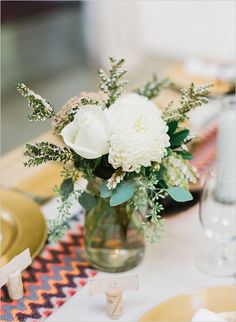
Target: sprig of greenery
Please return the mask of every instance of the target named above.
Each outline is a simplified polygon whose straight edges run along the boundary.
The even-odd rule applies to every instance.
[[[57,160],[63,163],[65,163],[73,159],[73,155],[69,148],[63,147],[59,147],[53,144],[46,142],[38,142],[40,143],[32,144],[28,143],[25,145],[25,149],[24,156],[28,157],[28,160],[23,164],[26,166],[37,166],[43,163],[50,161],[57,161]]]
[[[109,71],[109,75],[107,75],[105,71],[103,69],[99,69],[98,74],[99,72],[100,78],[101,78],[99,87],[102,92],[108,95],[108,100],[107,98],[106,106],[108,107],[116,101],[118,97],[122,94],[123,89],[127,81],[121,79],[126,73],[127,72],[123,67],[124,63],[124,59],[119,60],[113,59],[115,58],[110,58],[111,68]]]
[[[165,191],[159,187],[159,182],[161,181],[162,177],[161,173],[163,169],[156,170],[150,167],[149,169],[145,169],[139,178],[140,179],[135,180],[136,184],[136,188],[135,193],[132,199],[131,204],[135,209],[146,209],[145,221],[142,224],[142,228],[144,232],[146,238],[152,243],[160,241],[163,235],[164,221],[161,217],[160,213],[163,209],[160,199],[165,199]]]
[[[65,199],[61,193],[60,188],[56,187],[55,188],[54,190],[57,194],[57,201],[58,205],[57,210],[58,210],[58,214],[56,218],[52,220],[49,220],[49,240],[55,242],[62,238],[68,228],[67,220],[71,217],[71,209],[73,202],[73,198],[70,198]],[[73,197],[73,195],[69,196]],[[75,195],[74,198],[76,198]]]
[[[147,181],[148,201],[150,212],[147,217],[150,218],[155,221],[157,218],[159,213],[164,209],[162,205],[159,202],[160,199],[164,199],[165,197],[165,193],[163,189],[158,188],[158,184],[160,180],[155,172],[155,171],[152,170],[147,176]]]
[[[72,178],[73,182],[75,182],[80,178],[82,174],[80,169],[74,168],[76,167],[70,166],[72,167],[63,167],[63,170],[61,172],[61,176],[65,179]]]
[[[75,153],[74,153],[73,159],[74,157],[74,164],[77,169],[82,173],[83,173],[83,177],[89,181],[91,181],[95,179],[95,170],[101,161],[102,157],[100,157],[96,159],[86,159],[82,157]]]
[[[170,80],[166,78],[159,81],[159,80],[155,74],[154,73],[152,80],[149,81],[144,85],[136,89],[135,92],[139,94],[140,95],[147,97],[148,99],[152,99],[158,96],[161,90],[168,87],[172,84]]]
[[[23,83],[19,83],[15,86],[19,92],[27,100],[28,104],[28,105],[32,110],[32,112],[27,115],[29,120],[32,121],[43,121],[52,117],[55,115],[55,112],[50,104],[46,100],[36,93],[28,88]]]
[[[152,243],[156,243],[160,241],[163,237],[164,233],[165,220],[160,217],[162,216],[156,216],[155,219],[152,219],[142,223],[142,230],[143,228],[145,238],[151,242]]]
[[[201,86],[197,86],[193,83],[191,83],[189,87],[181,90],[182,94],[181,98],[180,99],[180,107],[178,108],[173,108],[171,103],[164,109],[163,114],[163,119],[167,122],[174,121],[182,121],[186,119],[188,115],[186,115],[189,111],[198,107],[204,104],[208,103],[208,98],[206,97],[210,95],[209,87],[210,89],[211,85]]]
[[[62,238],[68,226],[67,222],[71,216],[71,209],[74,200],[78,200],[82,192],[82,190],[75,189],[75,183],[78,178],[76,174],[74,177],[68,177],[69,173],[68,171],[63,170],[61,174],[64,178],[64,179],[59,187],[55,186],[54,191],[57,197],[58,208],[57,206],[58,214],[55,219],[49,221],[49,239],[55,242]]]
[[[48,232],[49,236],[49,240],[53,242],[57,242],[62,239],[65,234],[65,233],[68,228],[68,224],[66,222],[62,222],[55,219],[51,220],[48,220],[48,225],[49,227]],[[68,209],[69,209],[68,211],[70,210],[70,206]]]
[[[142,167],[141,170],[140,176],[137,178],[134,177],[133,179],[135,183],[135,191],[134,195],[132,199],[132,204],[136,210],[142,208],[148,207],[150,211],[148,217],[154,217],[163,210],[162,206],[159,202],[160,199],[164,199],[165,193],[163,189],[158,186],[160,181],[162,180],[163,174],[160,176],[162,169],[155,169],[151,167],[147,168]],[[127,174],[130,176],[131,174]]]

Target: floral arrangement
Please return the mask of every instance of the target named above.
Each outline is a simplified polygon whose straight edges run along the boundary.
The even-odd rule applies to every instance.
[[[124,87],[127,82],[122,79],[127,71],[123,68],[124,60],[117,60],[110,58],[111,67],[108,74],[103,69],[99,69],[100,83],[100,90],[96,93],[84,93],[69,100],[57,114],[51,104],[23,84],[17,84],[17,89],[26,99],[31,110],[27,117],[32,121],[43,121],[49,118],[53,118],[53,130],[55,135],[59,137],[64,144],[60,146],[47,142],[25,145],[26,166],[37,166],[48,161],[59,161],[65,164],[62,174],[63,178],[62,184],[55,189],[60,200],[58,217],[50,222],[50,239],[55,240],[60,239],[67,227],[66,223],[70,215],[70,209],[73,197],[78,200],[84,208],[89,209],[95,206],[99,198],[108,198],[111,208],[126,202],[134,209],[148,209],[143,219],[142,228],[145,232],[145,236],[153,242],[159,240],[162,234],[163,222],[161,215],[163,208],[161,200],[169,196],[179,203],[193,199],[188,189],[189,184],[197,181],[197,172],[189,162],[192,156],[185,145],[193,139],[185,122],[188,111],[208,102],[209,86],[197,87],[192,83],[187,89],[183,89],[178,108],[174,108],[172,102],[161,111],[152,100],[159,94],[162,89],[172,85],[168,79],[159,80],[154,76],[152,80],[131,93],[123,93]],[[81,175],[89,181],[100,178],[101,182],[99,196],[77,187],[77,183]]]

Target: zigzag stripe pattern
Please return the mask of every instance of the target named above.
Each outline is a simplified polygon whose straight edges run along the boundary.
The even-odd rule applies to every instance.
[[[67,301],[78,290],[86,284],[88,277],[96,276],[96,271],[90,269],[85,257],[84,248],[83,227],[76,222],[75,217],[64,240],[54,245],[50,244],[46,246],[43,252],[23,274],[23,280],[25,291],[24,298],[18,301],[11,301],[8,296],[6,286],[1,289],[1,321],[20,321],[24,322],[35,321],[42,321],[46,318]]]
[[[215,161],[216,157],[216,140],[218,128],[218,122],[216,121],[211,124],[205,131],[202,135],[200,144],[198,145],[193,154],[194,154],[194,158],[191,162],[198,170],[201,179],[204,179],[205,176],[210,167],[211,168]]]
[[[82,225],[78,224],[78,217],[76,216],[71,221],[70,227],[63,241],[56,244],[48,244],[41,255],[37,257],[32,266],[27,269],[23,275],[23,279],[25,291],[24,298],[18,301],[11,301],[8,296],[6,288],[4,286],[1,291],[1,322],[13,321],[32,322],[43,321],[59,307],[65,303],[78,290],[86,284],[87,278],[96,275],[96,271],[90,269],[85,257],[84,248],[83,229]],[[201,143],[196,148],[192,162],[198,169],[202,178],[203,178],[206,171],[214,162],[216,153],[216,144],[217,124],[213,123],[202,136]]]

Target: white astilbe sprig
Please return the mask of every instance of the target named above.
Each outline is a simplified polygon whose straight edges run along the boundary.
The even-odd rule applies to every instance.
[[[116,101],[118,97],[122,94],[124,86],[127,84],[127,80],[122,80],[122,77],[126,74],[127,70],[123,67],[124,63],[124,59],[117,60],[113,58],[108,59],[110,60],[111,67],[108,74],[102,69],[99,69],[98,71],[101,81],[100,79],[100,84],[99,86],[101,91],[107,95],[106,107],[107,106],[108,107]]]
[[[17,89],[21,94],[24,98],[26,98],[28,105],[32,110],[32,112],[28,114],[28,119],[31,121],[43,121],[54,116],[55,112],[50,104],[43,98],[39,95],[37,94],[33,91],[26,87],[26,85],[22,83],[18,83],[16,86]]]
[[[116,188],[117,184],[121,182],[124,179],[126,172],[122,171],[122,169],[120,168],[118,169],[117,169],[115,173],[112,175],[110,179],[108,179],[107,186],[109,190],[112,190]]]
[[[166,169],[166,171],[164,175],[164,179],[168,186],[172,187],[174,186],[178,186],[188,188],[188,184],[191,183],[196,183],[198,176],[197,169],[196,171],[195,167],[190,164],[188,160],[183,159],[182,156],[174,152],[172,152],[172,154],[164,159],[163,164]]]

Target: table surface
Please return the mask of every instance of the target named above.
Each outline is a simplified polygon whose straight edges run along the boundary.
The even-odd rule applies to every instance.
[[[186,212],[170,217],[166,220],[165,231],[165,238],[158,244],[152,245],[147,242],[145,257],[141,264],[135,268],[127,272],[115,274],[128,276],[134,274],[139,274],[140,289],[124,293],[124,314],[118,321],[127,322],[136,321],[145,313],[154,306],[168,298],[179,294],[188,293],[195,290],[211,286],[218,285],[234,284],[236,279],[229,277],[217,277],[206,274],[200,271],[197,267],[195,262],[197,257],[200,252],[212,246],[212,242],[205,238],[198,217],[198,205]],[[106,316],[105,307],[105,295],[89,296],[87,286],[84,286],[61,307],[46,320],[48,322],[100,322],[112,321]],[[43,211],[46,217],[52,214],[52,208],[56,206],[51,201],[50,205],[43,206]],[[111,276],[111,274],[107,273],[99,272],[96,277]],[[235,250],[235,245],[231,245],[228,250],[231,251]]]

